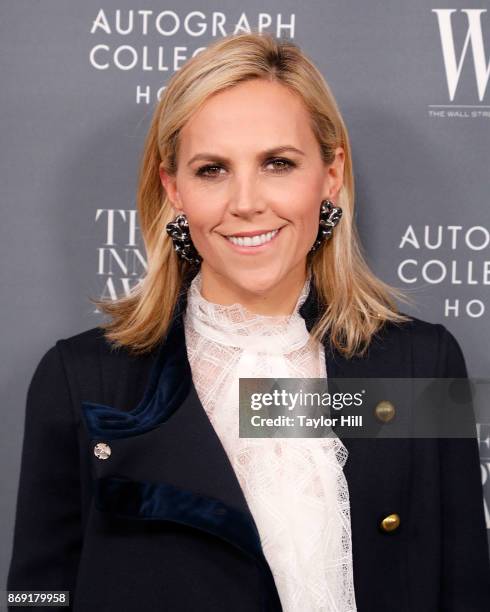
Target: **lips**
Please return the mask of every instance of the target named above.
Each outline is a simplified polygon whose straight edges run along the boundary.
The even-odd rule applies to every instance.
[[[227,243],[234,251],[243,254],[252,254],[264,252],[271,248],[280,233],[282,227],[274,230],[259,234],[255,232],[249,232],[247,236],[242,235],[223,236]]]
[[[259,230],[251,231],[239,232],[232,234],[228,234],[224,236],[228,238],[231,237],[251,237],[259,235],[266,234],[280,229],[282,228],[270,228],[268,229]]]

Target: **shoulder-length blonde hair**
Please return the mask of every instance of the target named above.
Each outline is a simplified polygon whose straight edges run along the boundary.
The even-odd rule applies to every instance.
[[[160,180],[159,171],[160,163],[170,175],[177,171],[177,156],[180,131],[193,114],[210,96],[247,80],[260,78],[280,82],[302,98],[311,116],[311,126],[318,141],[325,165],[332,163],[335,148],[341,146],[345,151],[344,180],[336,204],[343,209],[343,215],[331,239],[309,257],[313,282],[326,308],[310,333],[317,339],[321,339],[328,333],[332,345],[348,357],[365,351],[372,337],[387,320],[400,323],[410,319],[397,311],[395,299],[408,300],[401,292],[378,279],[369,268],[362,254],[354,219],[354,184],[351,151],[347,130],[334,97],[321,73],[296,44],[274,38],[270,35],[253,32],[228,36],[217,41],[189,60],[170,80],[154,112],[141,161],[137,199],[139,220],[147,255],[147,273],[129,294],[114,300],[89,299],[103,312],[111,316],[111,320],[100,325],[109,341],[137,353],[147,352],[156,346],[168,330],[177,300],[190,271],[189,264],[177,257],[165,225],[174,218],[173,209]]]

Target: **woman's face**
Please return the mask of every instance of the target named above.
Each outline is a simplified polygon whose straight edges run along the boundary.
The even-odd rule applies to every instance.
[[[327,198],[334,201],[342,184],[344,156],[341,148],[337,148],[335,161],[328,168],[321,159],[319,145],[310,126],[308,113],[299,97],[279,83],[255,79],[215,94],[194,114],[181,131],[176,176],[171,176],[160,170],[161,179],[176,213],[184,212],[188,219],[192,240],[203,260],[201,267],[204,287],[228,287],[222,293],[230,295],[230,287],[239,295],[254,294],[262,297],[276,287],[296,286],[298,291],[305,279],[307,254],[316,239],[321,201]]]

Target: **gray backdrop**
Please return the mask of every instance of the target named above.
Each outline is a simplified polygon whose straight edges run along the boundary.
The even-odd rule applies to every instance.
[[[10,555],[27,386],[40,357],[55,341],[97,325],[101,318],[87,298],[132,286],[144,271],[144,256],[134,209],[137,171],[144,139],[159,90],[187,58],[216,38],[236,31],[259,28],[299,43],[316,62],[331,85],[349,129],[353,147],[357,196],[357,217],[368,260],[381,278],[410,292],[417,305],[404,310],[426,320],[444,323],[461,342],[471,377],[489,377],[490,243],[489,170],[490,88],[488,82],[490,43],[490,8],[485,0],[460,2],[319,0],[255,2],[195,2],[183,0],[169,4],[138,0],[111,2],[52,0],[3,0],[0,6],[1,82],[0,192],[2,211],[0,251],[3,278],[2,415],[0,462],[2,466],[0,584],[5,578]],[[479,424],[487,523],[490,529],[490,423]]]

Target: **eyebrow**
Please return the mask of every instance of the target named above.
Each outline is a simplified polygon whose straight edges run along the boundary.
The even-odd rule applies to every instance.
[[[266,158],[271,156],[278,155],[287,151],[291,151],[304,156],[306,154],[299,149],[291,145],[283,145],[271,148],[261,152],[258,157],[262,158]],[[198,160],[210,160],[217,161],[223,163],[228,163],[231,161],[229,159],[223,156],[209,152],[203,152],[195,155],[190,159],[187,165],[189,166],[193,163]]]

